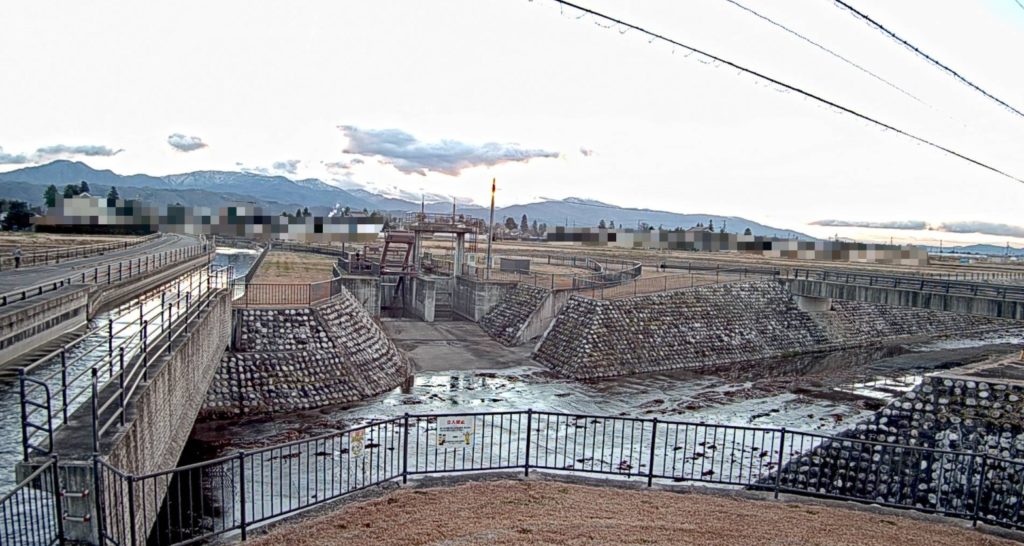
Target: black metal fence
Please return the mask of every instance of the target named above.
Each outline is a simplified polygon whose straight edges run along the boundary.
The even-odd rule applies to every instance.
[[[0,307],[43,295],[73,285],[110,285],[163,269],[170,265],[190,260],[205,255],[212,250],[212,246],[203,243],[139,257],[113,261],[89,268],[82,269],[50,281],[0,294]]]
[[[54,434],[59,427],[68,423],[73,413],[85,404],[91,403],[94,450],[98,451],[99,439],[115,424],[124,424],[127,402],[149,377],[150,365],[163,354],[169,352],[173,341],[189,331],[191,321],[206,309],[216,293],[230,285],[231,267],[215,269],[203,267],[162,286],[153,293],[143,296],[137,306],[125,306],[100,325],[18,371],[24,459],[53,453]]]
[[[824,282],[906,290],[944,294],[964,295],[1004,300],[1024,301],[1024,286],[977,281],[952,280],[937,278],[888,275],[871,273],[858,273],[846,271],[837,271],[794,269],[791,273],[791,278]]]
[[[7,546],[17,546],[63,544],[63,513],[60,490],[60,471],[56,458],[50,458],[43,463],[17,485],[15,489],[0,499],[0,544]]]
[[[103,254],[107,252],[127,249],[159,238],[162,234],[157,233],[146,236],[136,237],[128,240],[82,245],[64,246],[57,248],[49,248],[31,251],[23,253],[18,264],[13,255],[7,252],[0,256],[0,271],[13,270],[16,266],[22,268],[52,264],[58,264],[64,261],[84,258]]]
[[[1020,529],[1024,527],[1020,511],[1024,487],[1024,461],[997,458],[981,453],[955,452],[771,428],[527,410],[481,413],[406,415],[326,435],[253,450],[166,471],[132,476],[98,461],[95,466],[99,491],[100,533],[105,544],[187,544],[229,534],[245,539],[249,530],[261,524],[379,484],[420,475],[496,471],[598,474],[653,483],[700,483],[773,492],[841,499],[936,513]],[[23,520],[15,520],[13,532],[25,532]],[[54,510],[53,504],[37,503],[36,510]],[[50,486],[24,482],[20,489]]]

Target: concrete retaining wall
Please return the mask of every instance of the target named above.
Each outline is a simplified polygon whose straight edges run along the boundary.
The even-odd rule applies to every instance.
[[[61,290],[59,295],[43,298],[38,301],[30,300],[14,303],[0,322],[0,367],[62,334],[87,323],[88,295],[88,288],[71,286]]]
[[[380,316],[381,312],[381,278],[376,276],[356,276],[346,275],[340,277],[340,282],[364,308],[368,312],[370,316],[376,318]]]
[[[503,295],[515,287],[517,283],[510,281],[485,281],[461,276],[456,278],[453,295],[454,311],[457,315],[474,322],[479,322],[499,301]]]
[[[518,284],[503,295],[499,301],[480,321],[481,328],[493,338],[506,346],[512,346],[521,343],[524,339],[524,331],[530,319],[541,307],[552,292],[546,289],[524,284]]]

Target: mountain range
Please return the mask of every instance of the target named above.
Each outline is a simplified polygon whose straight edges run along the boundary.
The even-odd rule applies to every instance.
[[[316,179],[292,179],[246,172],[220,171],[201,171],[163,176],[117,174],[109,170],[98,170],[78,161],[57,160],[50,163],[0,173],[0,197],[23,200],[35,205],[43,204],[43,190],[51,183],[61,189],[66,185],[87,181],[93,194],[105,195],[111,186],[116,186],[121,198],[138,199],[159,207],[175,203],[191,206],[221,207],[234,204],[250,203],[271,210],[290,211],[307,206],[314,214],[325,214],[340,207],[397,212],[419,211],[422,205],[407,192],[374,192],[371,187],[338,187]],[[589,199],[570,197],[495,208],[495,222],[502,222],[507,216],[519,221],[524,213],[529,220],[554,226],[596,226],[602,220],[613,220],[617,226],[635,227],[642,222],[655,227],[686,228],[713,220],[717,228],[724,225],[727,231],[741,233],[748,228],[756,235],[814,240],[808,235],[787,229],[769,226],[740,217],[699,214],[685,214],[649,209],[627,208]],[[452,202],[433,194],[422,206],[429,212],[451,212]],[[486,207],[463,203],[458,205],[458,213],[486,219],[490,211]]]

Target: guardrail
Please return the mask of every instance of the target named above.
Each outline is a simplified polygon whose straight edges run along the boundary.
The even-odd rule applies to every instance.
[[[159,296],[143,297],[137,306],[125,307],[123,312],[31,364],[18,370],[21,416],[23,457],[26,462],[31,456],[53,454],[54,434],[59,427],[68,423],[70,416],[85,403],[90,402],[94,450],[98,450],[100,440],[114,423],[124,424],[126,405],[143,381],[148,381],[150,366],[160,355],[170,351],[173,341],[189,331],[189,323],[207,307],[215,294],[230,284],[231,268],[208,270],[204,268],[190,273],[158,288]]]
[[[70,248],[56,248],[26,252],[22,254],[19,268],[24,268],[50,264],[51,263],[58,264],[64,261],[89,257],[105,253],[110,251],[127,249],[153,240],[160,237],[159,232],[149,235],[135,238],[129,241],[119,241],[80,246],[74,246]],[[0,258],[0,271],[16,269],[16,262],[15,257],[6,251]]]
[[[43,463],[17,485],[12,491],[0,498],[0,544],[11,546],[64,544],[64,531],[63,524],[65,515],[63,510],[60,472],[57,458],[53,457]]]
[[[688,482],[746,488],[769,492],[832,498],[940,514],[1019,529],[1024,528],[1019,491],[1024,484],[1024,461],[996,458],[988,454],[940,450],[774,428],[527,410],[478,413],[408,414],[330,434],[256,449],[169,470],[140,475],[127,474],[98,459],[94,465],[99,492],[100,533],[105,544],[185,544],[234,533],[245,541],[249,530],[266,522],[384,483],[421,475],[491,471],[540,471],[561,474],[596,474],[668,485]]]
[[[329,280],[310,283],[248,283],[243,280],[234,281],[233,285],[236,296],[233,305],[237,307],[296,307],[313,305],[327,300],[341,292],[343,288],[340,276]]]
[[[912,277],[845,272],[837,272],[821,270],[795,269],[790,273],[793,279],[857,285],[864,286],[956,295],[963,295],[1004,300],[1024,301],[1024,286],[938,279],[927,277]]]
[[[166,251],[141,257],[115,261],[85,269],[46,282],[0,294],[0,308],[21,301],[35,297],[73,285],[108,285],[120,282],[164,268],[169,265],[188,260],[206,254],[209,248],[207,244],[200,243],[186,247]]]
[[[594,299],[611,300],[692,288],[702,286],[744,281],[753,279],[776,278],[779,272],[762,268],[727,267],[713,268],[695,269],[689,271],[650,277],[642,277],[611,285],[598,285],[577,290],[579,294]]]

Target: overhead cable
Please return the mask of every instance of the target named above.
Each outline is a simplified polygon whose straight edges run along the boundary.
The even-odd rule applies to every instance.
[[[990,171],[1001,175],[1017,182],[1024,183],[1024,179],[1012,175],[997,168],[941,145],[903,130],[817,95],[758,72],[697,48],[648,30],[641,27],[587,8],[566,0],[551,0],[557,3],[580,11],[585,15],[589,15],[646,35],[650,37],[650,41],[658,40],[703,56],[743,72],[787,90],[791,91],[840,111],[934,148]]]
[[[832,0],[838,5],[844,8],[870,25],[904,46],[937,67],[946,72],[962,83],[982,94],[986,97],[1019,116],[1024,118],[1024,113],[986,91],[957,72],[894,33],[884,26],[862,12],[853,7],[843,0]]]

